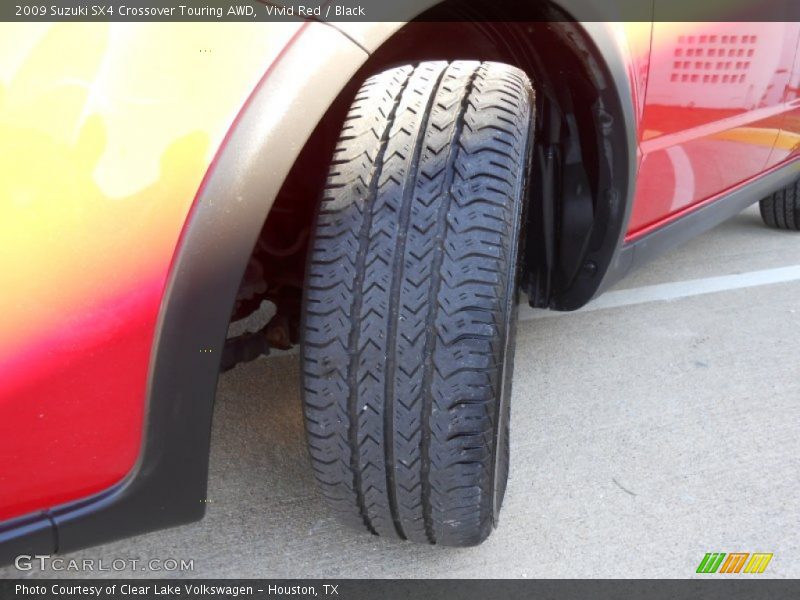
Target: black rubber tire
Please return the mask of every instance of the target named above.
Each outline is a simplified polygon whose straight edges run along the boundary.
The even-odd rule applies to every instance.
[[[345,522],[380,535],[451,546],[475,545],[485,540],[496,523],[508,476],[508,420],[516,318],[518,255],[533,122],[533,88],[523,71],[497,63],[428,62],[389,70],[366,80],[353,102],[336,149],[312,239],[306,282],[302,351],[305,423],[313,468],[326,498]]]
[[[786,230],[800,231],[800,181],[792,184],[760,201],[760,210],[763,221],[770,227]]]

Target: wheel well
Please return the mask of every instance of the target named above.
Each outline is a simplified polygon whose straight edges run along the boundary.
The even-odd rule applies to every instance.
[[[395,65],[431,60],[477,59],[503,62],[523,69],[532,79],[537,95],[537,121],[533,171],[522,284],[532,305],[563,310],[577,309],[594,296],[619,244],[620,229],[624,224],[630,151],[622,101],[601,54],[580,24],[571,21],[552,4],[542,3],[540,20],[525,22],[503,22],[495,20],[502,4],[485,5],[481,0],[470,2],[444,2],[398,30],[370,56],[317,125],[283,184],[257,242],[236,301],[233,320],[247,316],[266,299],[276,304],[277,312],[268,335],[274,346],[287,347],[297,340],[307,243],[331,156],[349,105],[361,83],[370,75]]]

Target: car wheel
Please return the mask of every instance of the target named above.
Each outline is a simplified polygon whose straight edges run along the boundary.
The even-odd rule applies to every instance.
[[[796,182],[760,201],[760,210],[763,221],[769,226],[774,228],[786,230],[800,231],[800,182]]]
[[[508,420],[516,319],[518,259],[533,125],[533,89],[524,72],[504,64],[457,61],[397,67],[367,79],[354,100],[335,151],[312,238],[305,286],[302,358],[305,421],[313,469],[326,499],[345,522],[379,535],[449,546],[480,544],[496,524],[508,476]]]

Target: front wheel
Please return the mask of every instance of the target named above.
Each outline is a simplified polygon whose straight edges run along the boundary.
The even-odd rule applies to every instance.
[[[450,546],[475,545],[485,540],[496,523],[508,476],[508,421],[516,319],[518,255],[532,133],[533,90],[524,72],[500,63],[430,62],[391,69],[366,80],[353,102],[334,155],[312,239],[305,294],[302,359],[305,421],[313,468],[326,499],[345,522],[379,535]]]

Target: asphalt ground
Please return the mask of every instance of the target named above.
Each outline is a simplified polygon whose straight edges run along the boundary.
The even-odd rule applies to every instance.
[[[524,309],[519,329],[512,404],[510,481],[498,530],[480,547],[453,550],[381,539],[342,527],[330,514],[316,489],[305,448],[296,353],[243,364],[220,378],[213,431],[208,513],[202,522],[65,555],[77,559],[194,560],[192,572],[95,571],[101,577],[427,577],[639,577],[690,577],[707,552],[768,552],[774,555],[763,577],[800,577],[800,435],[800,235],[766,229],[754,208],[637,272],[588,310],[554,316]],[[33,569],[23,573],[6,566],[0,577],[84,576],[90,573]]]

